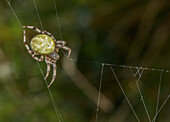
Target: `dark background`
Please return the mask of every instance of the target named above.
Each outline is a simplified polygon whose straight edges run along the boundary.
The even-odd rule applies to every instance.
[[[170,3],[166,0],[75,0],[56,0],[56,4],[60,23],[63,40],[67,40],[67,46],[72,49],[72,53],[70,59],[65,59],[62,51],[60,50],[60,59],[57,63],[57,74],[56,79],[50,88],[53,95],[55,102],[59,109],[64,122],[95,122],[98,92],[102,62],[120,65],[140,66],[145,67],[168,70],[170,69]],[[36,62],[27,51],[23,43],[23,35],[22,30],[6,1],[7,0],[0,0],[0,122],[54,122],[58,121],[42,75]],[[111,71],[109,66],[105,65],[103,72],[103,79],[101,91],[103,96],[101,97],[98,122],[135,122],[137,121]],[[130,68],[113,67],[113,68],[141,122],[147,122],[148,119],[135,83],[135,79],[132,74]],[[139,82],[140,87],[150,115],[152,119],[155,114],[157,95],[160,79],[161,71],[144,70],[142,77]],[[36,0],[37,6],[44,30],[51,32],[57,40],[61,40],[60,32],[58,26],[53,0]],[[16,13],[22,25],[30,25],[35,26],[41,29],[40,23],[32,0],[11,0],[11,5]],[[162,79],[159,106],[160,107],[169,94],[170,90],[170,73],[162,72]],[[168,122],[170,119],[169,115],[170,111],[169,99],[158,116],[156,122]],[[27,36],[29,40],[37,33],[28,30]],[[44,73],[46,73],[46,66],[45,62],[39,62]],[[50,83],[52,74],[46,79]],[[132,72],[136,72],[135,68]]]

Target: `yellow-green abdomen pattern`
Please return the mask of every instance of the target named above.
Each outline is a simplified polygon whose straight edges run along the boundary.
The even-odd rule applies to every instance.
[[[40,54],[48,55],[49,54],[53,52],[55,48],[55,44],[53,39],[49,36],[44,34],[38,34],[40,35],[36,35],[36,36],[32,38],[31,42],[30,46],[31,45],[32,50]]]

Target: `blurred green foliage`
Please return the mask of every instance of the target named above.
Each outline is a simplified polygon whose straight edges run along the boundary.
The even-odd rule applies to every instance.
[[[72,66],[71,62],[75,63],[78,70],[94,88],[98,89],[99,85],[101,66],[99,62],[156,68],[161,69],[170,69],[170,6],[169,1],[163,0],[84,0],[56,0],[56,3],[63,39],[67,41],[67,45],[72,49],[72,53],[71,58],[76,59],[76,61],[65,60]],[[8,5],[6,0],[1,0],[0,3],[0,90],[0,122],[54,122],[58,121],[45,84],[41,73],[35,61],[27,51],[23,43],[23,34],[20,26]],[[96,103],[90,98],[90,94],[97,96],[94,92],[87,93],[76,84],[74,79],[78,80],[80,84],[87,85],[78,73],[73,74],[74,78],[70,76],[68,72],[74,73],[75,69],[71,68],[67,72],[63,67],[66,65],[63,53],[60,51],[60,59],[57,63],[57,77],[51,88],[55,102],[59,109],[64,122],[94,122],[96,115]],[[105,111],[101,109],[103,104],[99,110],[99,117],[98,122],[135,122],[137,121],[126,101],[108,66],[104,66],[102,93],[112,102],[112,106]],[[116,67],[115,71],[133,106],[137,114],[142,122],[148,121],[146,114],[141,102],[140,96],[136,88],[134,79],[129,69]],[[151,118],[154,118],[157,94],[160,76],[160,72],[148,71],[144,71],[140,84],[141,89]],[[61,39],[56,16],[53,0],[36,0],[37,5],[44,29],[52,33],[57,40]],[[41,28],[35,8],[32,0],[11,0],[11,5],[16,13],[22,25],[32,25]],[[169,83],[170,74],[163,72],[162,78],[160,100],[160,106],[168,95],[170,91],[170,81]],[[168,113],[170,113],[170,105],[168,101],[158,117],[156,121],[161,122],[168,122],[170,119]],[[40,62],[43,72],[46,73],[46,66],[45,62]],[[34,33],[30,31],[27,35],[29,40]],[[87,91],[91,91],[91,87],[86,87]],[[50,82],[52,76],[50,75],[47,82]],[[85,61],[91,61],[95,63],[88,63]]]

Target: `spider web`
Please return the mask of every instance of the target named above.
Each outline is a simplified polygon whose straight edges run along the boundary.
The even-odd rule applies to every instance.
[[[151,122],[155,122],[158,117],[159,114],[163,108],[164,108],[168,101],[170,96],[170,93],[166,96],[164,101],[160,105],[160,96],[161,90],[162,78],[164,73],[169,73],[170,71],[168,70],[151,68],[141,67],[131,66],[125,65],[121,65],[105,63],[95,62],[84,60],[83,60],[71,59],[71,58],[66,61],[71,63],[78,62],[93,64],[101,65],[101,69],[98,91],[98,96],[94,97],[97,98],[96,105],[96,107],[95,122],[101,121],[99,120],[100,114],[99,114],[101,106],[102,94],[101,92],[102,90],[102,86],[104,78],[103,79],[104,72],[104,68],[109,67],[112,74],[114,78],[113,80],[116,81],[129,106],[133,114],[136,119],[136,121],[141,122],[142,120],[139,116],[134,107],[130,99],[127,94],[126,90],[124,89],[119,77],[118,76],[116,73],[116,68],[127,69],[128,69],[128,72],[130,72],[132,76],[135,80],[136,87],[140,97],[140,101],[141,101],[148,121]],[[148,107],[143,95],[142,90],[140,86],[140,83],[143,75],[145,71],[159,72],[160,76],[159,77],[159,83],[157,93],[157,98],[156,102],[155,113],[153,117],[151,117]],[[51,89],[47,87],[55,112],[59,122],[63,121],[62,116],[58,108],[55,104],[53,96],[50,90]],[[54,8],[55,8],[56,16],[57,21],[60,35],[61,40],[63,40],[63,38],[60,25],[59,18],[56,5],[56,1],[54,0],[53,0]],[[22,30],[22,25],[13,8],[10,3],[11,1],[12,0],[7,0],[7,2],[10,8],[18,22]],[[36,10],[38,19],[41,27],[43,30],[43,26],[40,15],[39,14],[38,8],[35,0],[33,0],[34,6]],[[44,74],[41,67],[38,62],[37,60],[36,62],[44,79]],[[44,80],[47,86],[48,86],[48,84],[46,80]],[[64,55],[65,55],[64,51],[62,51]],[[96,100],[92,101],[95,102],[95,101]],[[112,121],[112,119],[109,120]]]

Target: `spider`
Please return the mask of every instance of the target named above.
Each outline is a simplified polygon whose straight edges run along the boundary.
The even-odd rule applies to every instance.
[[[47,64],[47,70],[46,75],[44,79],[46,80],[50,72],[50,65],[54,66],[53,67],[53,76],[51,81],[47,88],[49,88],[54,81],[56,77],[56,62],[59,58],[58,52],[61,48],[68,51],[68,53],[67,57],[68,59],[71,53],[71,49],[70,48],[65,46],[66,42],[65,41],[57,40],[56,42],[56,40],[52,34],[46,31],[42,31],[36,27],[32,26],[23,26],[23,41],[25,46],[28,51],[28,53],[30,53],[35,60],[39,61],[43,61],[44,57],[45,57],[45,61]],[[26,28],[35,30],[38,34],[39,35],[37,35],[31,39],[30,43],[30,47],[28,46],[26,36]],[[39,58],[34,56],[36,55],[41,55],[41,57]],[[31,50],[30,48],[31,46]]]

